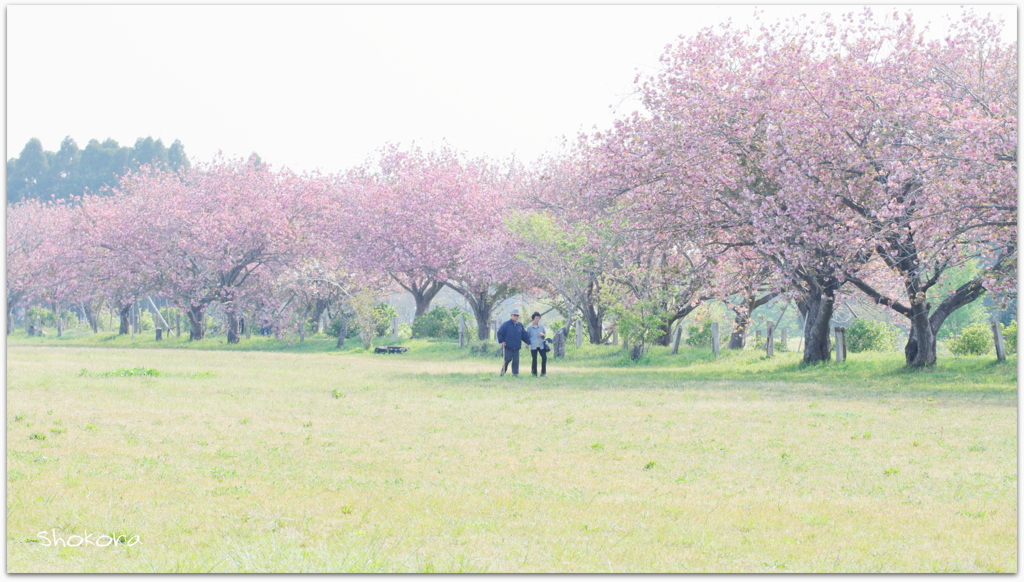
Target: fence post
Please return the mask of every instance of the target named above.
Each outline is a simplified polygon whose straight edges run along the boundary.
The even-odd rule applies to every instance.
[[[562,327],[555,333],[553,341],[553,358],[565,358],[565,345],[568,331],[568,327]]]
[[[1002,331],[999,327],[999,322],[992,322],[992,335],[995,339],[995,358],[996,362],[1005,362],[1007,358],[1007,346],[1002,343]]]
[[[766,356],[770,358],[774,356],[774,322],[767,322],[766,343]]]
[[[712,349],[715,356],[718,356],[720,352],[720,339],[719,326],[718,322],[712,322],[711,328],[712,344]]]
[[[57,337],[62,337],[64,327],[62,318],[58,317],[56,320],[57,328]]]
[[[672,356],[678,354],[679,345],[681,337],[682,327],[682,320],[679,320],[674,330],[671,351]]]
[[[175,328],[176,336],[180,338],[181,334],[180,325],[180,311],[178,311],[175,315],[175,319],[176,323]]]
[[[612,334],[612,345],[618,345],[618,339],[617,324],[616,327],[613,327]]]
[[[785,327],[780,330],[780,339],[781,349],[788,352],[788,342],[787,331]]]
[[[392,317],[392,343],[396,343],[398,339],[398,317]]]
[[[458,326],[459,334],[459,346],[464,348],[465,344],[465,323],[464,316],[460,315],[459,318],[459,328]]]
[[[582,345],[582,325],[581,321],[577,320],[576,322],[576,326],[575,330],[576,334],[575,343],[577,348],[580,348]]]
[[[156,341],[162,341],[162,333],[163,329],[161,327],[157,326],[155,328],[155,337]]]
[[[837,326],[834,328],[835,338],[835,359],[836,363],[840,363],[846,360],[845,329],[844,327]]]

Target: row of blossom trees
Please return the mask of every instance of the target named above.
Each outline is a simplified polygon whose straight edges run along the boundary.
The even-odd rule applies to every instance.
[[[637,79],[646,109],[618,122],[612,130],[592,136],[579,146],[603,181],[588,192],[590,208],[628,216],[618,224],[650,250],[661,240],[701,252],[738,275],[711,285],[753,299],[755,289],[793,294],[805,321],[804,362],[824,361],[829,357],[829,324],[839,291],[851,286],[909,320],[911,331],[905,354],[909,366],[933,366],[936,358],[936,332],[951,313],[988,291],[1013,294],[1016,282],[1017,88],[1017,43],[1003,43],[997,26],[966,11],[941,40],[929,40],[908,14],[888,13],[876,16],[867,8],[862,14],[811,22],[800,19],[749,30],[724,25],[684,39],[666,51],[658,74]],[[980,276],[941,298],[929,294],[952,269],[970,261],[982,265]]]
[[[433,151],[387,145],[368,163],[335,176],[275,170],[257,160],[216,160],[174,173],[146,168],[126,175],[112,193],[50,204],[28,201],[8,208],[8,333],[14,306],[30,300],[79,306],[91,319],[102,302],[120,312],[122,334],[134,303],[148,295],[163,297],[187,313],[191,339],[202,339],[206,310],[217,304],[226,315],[228,342],[239,341],[240,320],[248,315],[290,329],[328,310],[356,314],[373,298],[395,287],[413,295],[419,317],[445,285],[464,297],[474,313],[481,340],[499,303],[523,291],[543,292],[570,320],[583,320],[591,343],[602,343],[617,328],[638,358],[652,343],[666,344],[671,326],[711,299],[723,300],[736,315],[730,347],[741,347],[753,310],[777,297],[793,298],[804,320],[804,362],[828,360],[831,315],[842,293],[861,293],[908,320],[911,331],[904,355],[910,366],[931,366],[936,360],[936,333],[950,314],[988,292],[1007,298],[1016,292],[1016,45],[1001,42],[997,25],[966,12],[942,40],[929,40],[907,14],[857,15],[763,25],[758,31],[720,25],[668,47],[659,72],[636,79],[645,108],[531,166],[471,157],[445,146]],[[980,266],[979,275],[945,296],[930,294],[952,269],[970,262]]]

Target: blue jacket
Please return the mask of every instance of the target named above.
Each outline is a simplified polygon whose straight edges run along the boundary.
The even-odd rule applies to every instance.
[[[529,347],[529,339],[524,326],[520,322],[516,322],[511,319],[509,319],[500,326],[497,332],[497,340],[499,344],[503,342],[506,344],[506,349],[518,350],[522,347],[521,344],[525,344]]]
[[[543,324],[534,327],[531,321],[530,323],[526,325],[527,336],[529,341],[530,350],[543,349],[545,346],[545,338],[541,338],[538,334],[543,333],[547,336],[546,329]]]

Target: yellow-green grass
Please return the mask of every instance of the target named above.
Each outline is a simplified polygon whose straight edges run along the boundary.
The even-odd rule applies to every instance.
[[[898,354],[856,354],[843,365],[801,367],[794,352],[767,361],[751,350],[714,357],[700,349],[673,356],[657,349],[645,366],[626,365],[621,349],[587,346],[552,364],[548,379],[521,378],[497,377],[499,362],[444,343],[410,342],[409,354],[376,357],[352,346],[334,353],[328,340],[304,342],[313,353],[243,350],[55,348],[54,338],[15,338],[8,347],[8,572],[148,572],[459,571],[482,572],[1016,572],[1016,359],[995,365],[990,357],[947,359],[931,372],[906,372]],[[135,547],[45,547],[39,531],[63,538],[85,533],[139,535]],[[131,369],[156,370],[158,376],[108,374]]]

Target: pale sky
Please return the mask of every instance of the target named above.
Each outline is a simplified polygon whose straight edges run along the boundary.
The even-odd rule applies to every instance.
[[[608,126],[614,117],[639,108],[631,97],[636,70],[654,71],[665,46],[678,38],[731,17],[737,23],[750,23],[755,5],[444,5],[362,6],[170,5],[7,5],[6,105],[7,158],[16,157],[30,137],[38,137],[46,150],[56,151],[65,135],[71,135],[82,149],[91,138],[112,138],[129,147],[139,137],[162,138],[166,146],[180,138],[192,160],[207,161],[219,150],[230,156],[245,156],[254,151],[273,166],[336,172],[357,165],[388,141],[432,147],[443,140],[470,154],[531,160],[582,130]],[[769,18],[860,9],[854,6],[799,6],[759,5]],[[1006,18],[1008,39],[1016,38],[1017,6],[978,5],[976,11]],[[942,15],[960,11],[957,5],[910,7],[918,19],[939,23]]]

